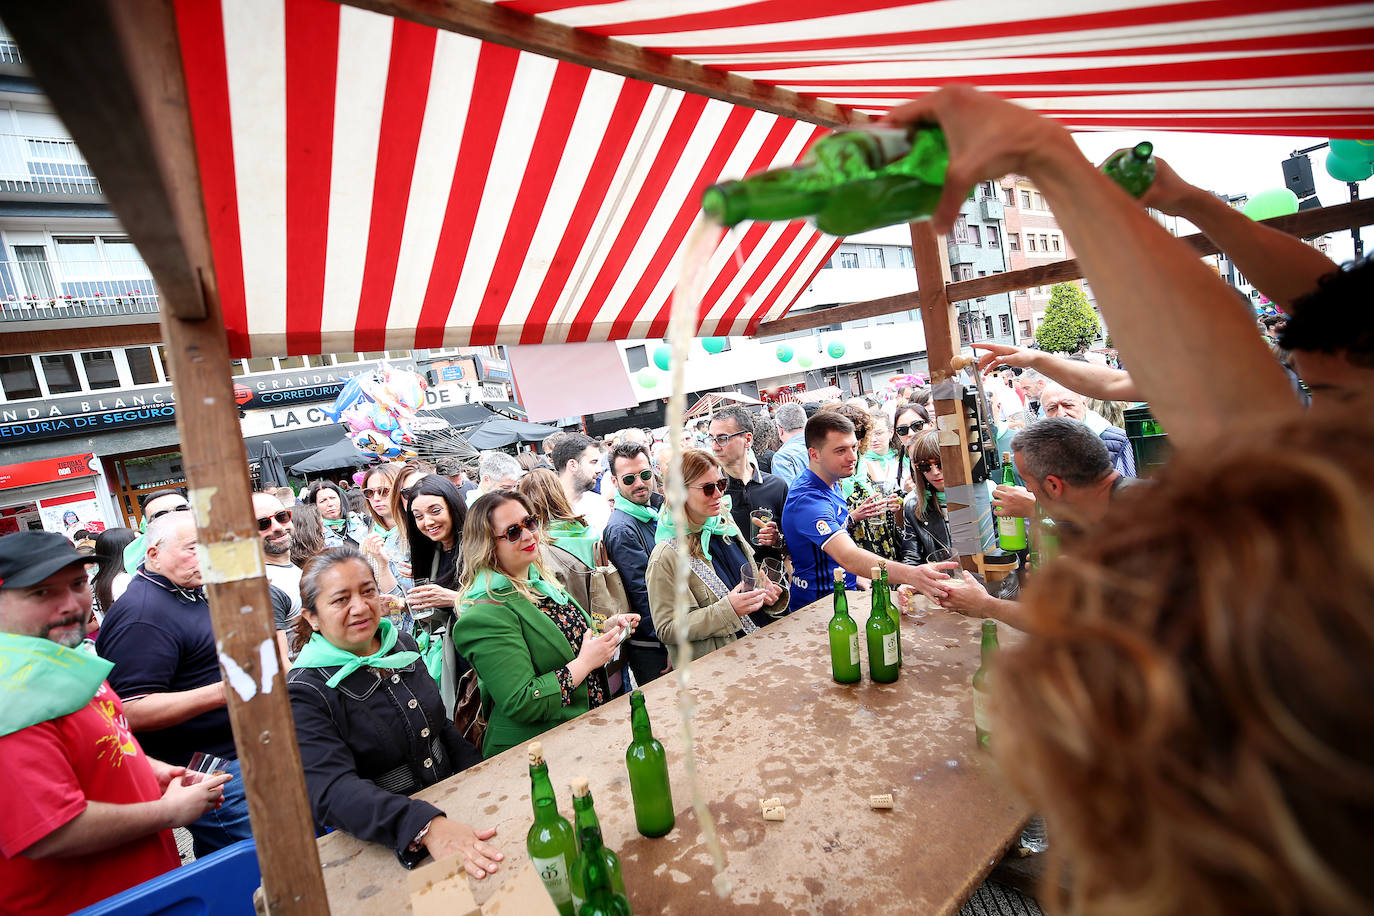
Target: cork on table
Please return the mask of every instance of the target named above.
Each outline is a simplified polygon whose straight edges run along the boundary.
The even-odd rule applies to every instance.
[[[683,769],[675,677],[663,677],[643,688],[654,731],[667,750],[677,824],[665,838],[647,839],[637,833],[623,755],[631,739],[628,697],[619,698],[540,736],[562,811],[571,820],[570,780],[587,775],[606,842],[620,855],[630,903],[636,912],[673,914],[726,913],[770,914],[955,913],[1015,837],[1029,812],[999,779],[992,760],[975,746],[970,680],[979,663],[979,621],[937,611],[920,622],[902,618],[903,667],[897,683],[879,686],[868,681],[866,647],[862,684],[838,685],[831,679],[827,629],[832,610],[828,597],[691,664],[691,686],[697,706],[694,724],[699,776],[725,853],[732,894],[721,900],[712,888],[712,860],[696,823]],[[506,854],[500,872],[471,886],[479,904],[528,862],[523,843],[532,819],[525,747],[517,747],[417,794],[461,821],[499,829],[492,841]],[[318,841],[333,914],[410,913],[407,875],[390,850],[337,831]],[[868,612],[867,593],[850,592],[849,607],[862,635]],[[776,798],[786,810],[785,821],[764,821],[759,802]],[[871,796],[889,794],[892,809],[870,807]]]

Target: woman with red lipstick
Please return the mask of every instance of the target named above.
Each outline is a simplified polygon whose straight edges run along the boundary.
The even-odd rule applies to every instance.
[[[789,593],[758,570],[751,547],[732,520],[725,494],[727,479],[719,461],[709,452],[693,449],[683,455],[683,476],[687,483],[686,509],[690,560],[686,630],[693,658],[700,657],[788,612]],[[675,667],[678,663],[677,624],[673,611],[676,578],[680,574],[675,539],[675,524],[667,503],[659,515],[655,547],[649,559],[645,575],[651,613],[658,635],[667,649]],[[746,582],[742,571],[748,569],[750,581]]]
[[[402,514],[409,546],[414,585],[406,595],[406,603],[418,630],[428,633],[427,650],[441,652],[440,692],[450,716],[456,708],[458,680],[469,666],[454,650],[451,638],[462,560],[459,544],[467,508],[456,486],[440,475],[428,474],[402,490]],[[437,643],[442,649],[432,649]]]
[[[502,854],[487,842],[496,831],[476,828],[450,818],[433,804],[409,796],[480,761],[480,754],[461,735],[445,711],[436,685],[421,661],[417,643],[382,616],[381,598],[371,567],[361,553],[350,545],[327,549],[308,563],[301,577],[302,609],[298,624],[304,646],[287,676],[287,686],[312,810],[317,824],[342,829],[361,839],[390,846],[405,865],[413,866],[428,853],[437,859],[459,853],[470,876],[480,879],[496,871]]]
[[[950,547],[952,542],[946,515],[944,479],[941,466],[937,430],[924,430],[911,440],[908,453],[916,485],[912,493],[905,499],[903,509],[906,537],[902,550],[901,562],[917,566],[929,562],[936,552]]]
[[[609,692],[604,666],[610,661],[623,636],[638,624],[638,614],[617,614],[606,619],[603,633],[596,634],[590,615],[561,588],[540,557],[545,538],[529,499],[514,490],[498,490],[479,497],[469,509],[461,541],[466,565],[463,575],[461,613],[453,632],[456,649],[472,664],[480,680],[488,724],[482,751],[487,758],[526,741],[607,701]]]

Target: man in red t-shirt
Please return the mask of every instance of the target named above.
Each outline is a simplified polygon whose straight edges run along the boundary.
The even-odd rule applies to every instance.
[[[226,775],[183,786],[184,769],[146,757],[128,727],[120,700],[104,680],[112,665],[80,649],[91,605],[84,558],[61,534],[28,531],[0,537],[0,774],[0,811],[0,914],[68,914],[180,865],[170,828],[191,823],[219,804]]]

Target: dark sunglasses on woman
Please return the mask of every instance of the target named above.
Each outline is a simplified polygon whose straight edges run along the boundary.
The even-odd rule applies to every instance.
[[[629,486],[633,485],[636,479],[647,482],[653,478],[653,469],[646,468],[637,473],[625,474],[620,476],[620,481],[623,486]]]
[[[939,459],[922,459],[917,462],[918,469],[922,472],[928,472],[933,469],[941,469],[941,463]]]
[[[724,496],[727,489],[728,483],[725,477],[713,482],[709,482],[699,485],[692,485],[692,488],[697,488],[701,489],[705,497],[711,497],[717,492]]]
[[[370,499],[374,496],[387,497],[391,494],[391,486],[380,486],[375,488],[363,488],[363,494],[365,498]]]
[[[540,520],[532,515],[528,515],[520,523],[511,525],[496,536],[506,539],[511,543],[519,543],[525,531],[537,534],[540,527]]]
[[[288,509],[283,509],[270,516],[257,518],[257,524],[260,532],[264,532],[268,530],[274,520],[283,527],[291,521],[292,517],[292,512]]]
[[[911,432],[917,432],[923,429],[926,424],[925,421],[917,421],[910,424],[897,425],[894,430],[898,436],[904,436]]]

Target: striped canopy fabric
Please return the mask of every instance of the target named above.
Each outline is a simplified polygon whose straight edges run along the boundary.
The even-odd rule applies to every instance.
[[[821,130],[813,125],[497,45],[328,0],[174,0],[192,122],[223,310],[235,356],[468,345],[590,341],[662,336],[702,189],[721,178],[794,162]],[[1005,0],[755,0],[511,0],[510,10],[816,97],[868,115],[949,82],[971,82],[1083,129],[1177,129],[1356,137],[1374,137],[1374,4],[1264,0],[1151,3],[1114,0],[1061,0],[1048,7]],[[786,312],[838,243],[803,223],[743,225],[714,249],[699,318],[701,335],[741,334]]]

